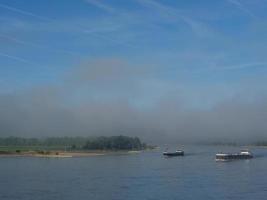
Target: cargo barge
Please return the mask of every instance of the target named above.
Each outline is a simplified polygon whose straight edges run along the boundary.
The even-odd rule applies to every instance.
[[[239,153],[232,154],[224,153],[220,153],[216,154],[216,156],[215,160],[218,161],[227,161],[236,160],[245,159],[249,159],[253,158],[253,154],[249,151],[248,150],[244,150]]]
[[[165,156],[171,157],[176,156],[184,156],[184,151],[180,150],[175,150],[177,151],[173,152],[164,151],[163,154]]]

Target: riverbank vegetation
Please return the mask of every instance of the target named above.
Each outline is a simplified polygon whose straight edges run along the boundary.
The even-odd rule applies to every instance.
[[[109,151],[132,150],[143,150],[149,148],[153,148],[142,141],[137,137],[119,136],[113,136],[107,137],[101,136],[99,137],[57,137],[41,138],[43,139],[37,138],[30,138],[12,137],[0,138],[0,152],[14,152],[19,153],[23,151],[53,151],[57,150],[64,151],[85,151],[98,150]]]

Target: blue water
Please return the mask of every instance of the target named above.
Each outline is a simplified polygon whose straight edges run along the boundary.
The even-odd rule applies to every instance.
[[[256,157],[251,160],[243,160],[228,162],[214,162],[214,155],[218,150],[223,151],[239,151],[241,148],[192,146],[185,147],[186,157],[164,158],[159,151],[128,155],[121,155],[58,159],[54,158],[34,158],[28,157],[6,158],[0,158],[0,200],[78,200],[80,199],[99,200],[151,199],[149,200],[184,199],[204,200],[213,199],[231,199],[254,200],[267,198],[267,149],[252,149]]]

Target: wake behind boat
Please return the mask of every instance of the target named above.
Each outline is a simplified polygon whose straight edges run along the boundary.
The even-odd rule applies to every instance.
[[[253,158],[253,154],[249,151],[247,150],[243,150],[239,153],[232,154],[224,153],[220,153],[216,154],[216,156],[215,160],[218,161],[227,161],[241,159],[249,159]]]
[[[173,156],[184,156],[184,151],[180,150],[176,150],[175,152],[171,152],[165,151],[163,153],[164,156],[172,157]]]

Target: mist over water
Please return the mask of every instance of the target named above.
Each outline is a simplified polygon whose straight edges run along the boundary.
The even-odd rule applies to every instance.
[[[233,87],[231,96],[229,92],[225,93],[224,85],[202,87],[195,85],[193,87],[183,82],[173,82],[161,77],[157,66],[132,64],[118,59],[104,59],[86,62],[77,67],[72,67],[67,73],[63,73],[58,79],[57,83],[44,84],[11,93],[1,93],[0,98],[0,136],[42,137],[51,136],[85,136],[120,135],[138,136],[147,142],[164,143],[216,141],[236,141],[247,142],[267,139],[266,133],[267,129],[267,97],[264,89],[253,92],[247,92],[246,89],[257,88],[257,84],[253,85],[256,80],[250,80],[249,85],[246,80],[239,81],[239,87]]]

